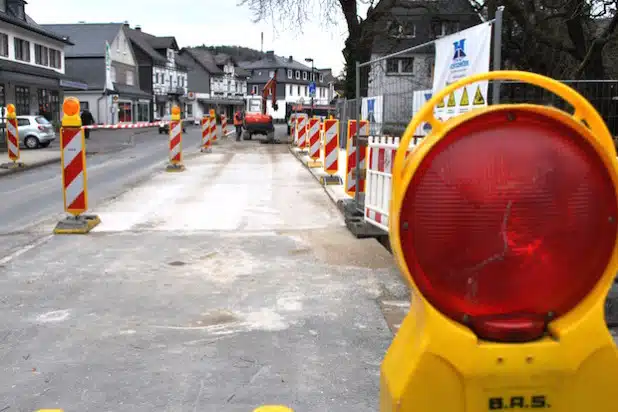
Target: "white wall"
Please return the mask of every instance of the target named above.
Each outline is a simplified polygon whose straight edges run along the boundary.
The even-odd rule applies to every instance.
[[[308,86],[303,85],[289,84],[285,84],[285,102],[297,103],[301,97],[303,98],[305,103],[309,103],[311,98],[308,91]],[[331,99],[329,99],[329,91],[327,87],[320,86],[316,88],[316,95],[314,98],[314,103],[320,105],[324,105],[329,103]],[[298,92],[298,87],[300,87],[300,95]]]
[[[110,46],[111,52],[111,60],[117,62],[132,66],[136,66],[136,61],[129,43],[124,32],[121,28]]]
[[[9,53],[8,57],[0,56],[0,62],[3,60],[9,60],[38,67],[44,67],[48,69],[56,71],[60,73],[65,73],[64,54],[64,43],[46,37],[19,27],[14,26],[6,22],[0,21],[0,33],[8,35],[8,45]],[[60,61],[61,63],[59,68],[55,68],[48,65],[35,64],[35,43],[60,52]],[[16,37],[30,42],[30,61],[15,60],[14,39]]]

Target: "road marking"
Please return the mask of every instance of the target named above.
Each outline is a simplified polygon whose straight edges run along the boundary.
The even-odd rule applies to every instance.
[[[0,265],[3,265],[7,263],[36,247],[41,245],[51,239],[55,235],[48,235],[46,236],[26,245],[14,252],[0,259]]]

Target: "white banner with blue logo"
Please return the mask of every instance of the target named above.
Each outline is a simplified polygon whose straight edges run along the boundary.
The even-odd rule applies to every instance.
[[[450,84],[468,76],[489,71],[490,52],[492,28],[492,22],[481,24],[445,37],[436,40],[435,45],[436,50],[433,89],[434,94]],[[444,99],[435,109],[436,117],[444,120],[475,108],[487,105],[488,81],[473,84],[458,90]]]

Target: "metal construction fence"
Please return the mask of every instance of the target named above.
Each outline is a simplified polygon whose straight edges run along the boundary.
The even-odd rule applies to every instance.
[[[401,136],[413,116],[425,103],[427,94],[431,93],[430,75],[418,82],[419,75],[401,73],[394,75],[384,72],[381,65],[361,67],[361,75],[366,75],[369,79],[365,92],[361,95],[361,104],[357,105],[357,99],[339,100],[338,105],[338,117],[341,121],[342,148],[347,136],[346,124],[349,119],[355,120],[358,111],[362,120],[369,120],[371,124],[371,131],[373,135]],[[562,82],[573,88],[587,99],[602,116],[613,136],[618,136],[618,80],[563,80]],[[552,106],[572,112],[572,108],[561,98],[544,89],[525,83],[509,81],[499,81],[499,103],[527,103]],[[493,85],[489,84],[488,95],[482,97],[489,105],[494,101]],[[415,62],[422,67],[427,63]],[[370,67],[374,67],[375,73],[371,74]],[[471,103],[475,96],[469,96]],[[399,68],[404,64],[399,62]]]

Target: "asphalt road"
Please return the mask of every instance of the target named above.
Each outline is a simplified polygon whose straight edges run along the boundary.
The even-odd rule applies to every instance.
[[[211,153],[186,158],[184,173],[155,172],[163,163],[157,149],[161,143],[143,146],[140,161],[134,151],[123,151],[120,164],[91,161],[109,171],[93,172],[93,186],[111,196],[142,169],[153,168],[143,181],[109,201],[96,202],[95,210],[102,222],[89,235],[49,235],[48,223],[42,224],[45,233],[29,246],[21,246],[0,260],[0,369],[5,385],[0,385],[0,410],[32,411],[44,408],[92,411],[195,411],[248,412],[265,403],[286,404],[298,411],[368,412],[377,410],[380,362],[392,338],[382,307],[397,299],[404,304],[408,294],[390,255],[372,239],[356,240],[346,229],[341,215],[319,184],[285,146],[226,140],[215,145]],[[34,199],[37,191],[33,187],[19,194]],[[38,200],[51,201],[52,191]],[[27,200],[12,204],[26,209]],[[108,183],[122,174],[121,182]]]
[[[150,129],[145,133],[141,131],[133,136],[131,131],[96,131],[91,134],[91,138],[87,143],[87,166],[90,209],[94,208],[102,202],[119,194],[159,168],[163,168],[167,160],[167,134],[159,135],[156,129]],[[64,214],[63,210],[62,189],[60,171],[57,165],[53,164],[19,173],[0,177],[0,193],[2,193],[2,208],[0,208],[0,235],[16,232],[28,231],[45,219],[60,219]],[[183,137],[184,154],[197,153],[201,137],[199,128],[189,127]],[[1,252],[6,243],[0,246]]]

